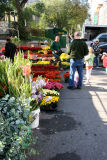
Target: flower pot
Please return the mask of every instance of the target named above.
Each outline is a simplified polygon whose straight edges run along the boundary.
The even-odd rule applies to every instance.
[[[65,77],[65,83],[68,83],[69,79],[66,79]]]
[[[56,104],[58,103],[52,103],[52,104],[44,106],[42,106],[40,107],[41,111],[55,111],[58,105]]]
[[[31,116],[35,119],[34,120],[31,125],[32,130],[33,129],[38,127],[39,125],[39,119],[40,109],[39,108],[31,112]]]

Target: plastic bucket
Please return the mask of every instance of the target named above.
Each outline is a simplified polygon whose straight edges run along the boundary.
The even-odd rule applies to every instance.
[[[35,119],[32,123],[31,126],[32,130],[33,128],[37,128],[39,125],[39,119],[40,109],[37,109],[31,112],[32,117]]]

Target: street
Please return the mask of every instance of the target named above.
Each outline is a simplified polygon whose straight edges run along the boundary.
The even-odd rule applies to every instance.
[[[92,79],[90,85],[88,86],[83,85],[83,88],[80,90],[75,89],[75,90],[67,90],[67,84],[63,83],[65,87],[61,92],[60,101],[58,105],[57,111],[53,112],[41,112],[40,119],[40,124],[38,129],[34,130],[34,136],[38,136],[37,144],[33,145],[33,146],[39,154],[36,156],[32,156],[32,160],[107,160],[107,75],[104,70],[105,69],[99,68],[101,69],[93,69],[92,75]]]

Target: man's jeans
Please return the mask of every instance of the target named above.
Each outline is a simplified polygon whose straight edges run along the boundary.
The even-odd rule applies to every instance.
[[[95,64],[96,62],[96,67],[99,67],[99,55],[97,55],[96,57],[95,55],[94,62]]]
[[[69,82],[69,86],[74,87],[75,87],[74,81],[74,77],[76,69],[77,69],[79,76],[78,86],[77,84],[78,88],[81,88],[82,87],[83,73],[83,59],[80,59],[76,60],[70,59],[70,71]]]
[[[59,63],[59,67],[61,70],[62,66],[60,56],[60,54],[62,51],[59,53],[59,55],[54,52],[53,50],[52,53],[55,58],[55,63],[54,64],[56,65],[58,61]]]

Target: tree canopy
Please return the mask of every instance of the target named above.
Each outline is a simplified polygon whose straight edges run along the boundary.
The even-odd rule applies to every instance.
[[[10,4],[10,0],[0,0],[0,20],[4,17],[5,13],[5,12],[9,12],[11,10],[12,6]]]
[[[44,29],[48,27],[56,27],[61,29],[65,29],[66,31],[71,32],[72,29],[77,29],[78,26],[82,26],[85,20],[88,16],[88,7],[87,0],[42,0],[35,3],[25,8],[25,4],[26,4],[28,0],[0,0],[0,19],[2,19],[4,15],[5,11],[8,12],[11,10],[15,10],[17,11],[18,21],[17,26],[19,30],[21,40],[22,39],[26,39],[24,38],[28,35],[26,30],[25,23],[25,18],[27,22],[28,21],[31,21],[32,17],[32,14],[36,15],[38,17],[39,21],[35,21],[36,25],[39,29]]]
[[[62,29],[66,29],[68,31],[73,27],[77,28],[78,25],[82,26],[82,25],[87,17],[88,15],[88,9],[87,0],[56,0],[51,0],[51,2],[50,4],[50,0],[42,0],[42,1],[35,3],[37,4],[32,5],[32,7],[35,11],[35,14],[40,17],[40,22],[41,26],[45,26],[43,25],[46,24],[50,27],[54,27],[55,26]]]

